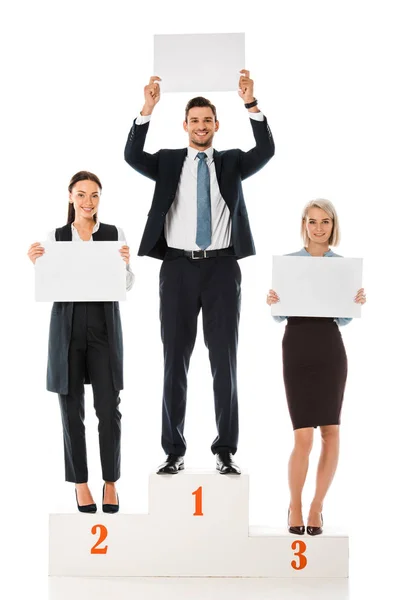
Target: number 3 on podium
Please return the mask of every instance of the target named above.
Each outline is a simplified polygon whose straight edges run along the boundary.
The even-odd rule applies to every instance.
[[[298,545],[298,551],[293,554],[299,558],[298,562],[294,561],[296,560],[291,561],[291,565],[293,569],[297,570],[301,570],[305,568],[307,564],[307,559],[304,553],[307,548],[306,543],[300,540],[295,540],[291,546],[292,550],[296,550]]]

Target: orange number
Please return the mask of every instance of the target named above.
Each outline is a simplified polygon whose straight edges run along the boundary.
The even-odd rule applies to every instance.
[[[99,524],[92,526],[91,533],[94,535],[96,535],[98,528],[100,531],[99,538],[95,545],[91,548],[91,554],[105,554],[107,553],[108,545],[107,545],[102,548],[98,548],[98,547],[106,538],[108,534],[107,528],[103,525]]]
[[[292,543],[291,548],[295,551],[298,544],[298,551],[293,554],[299,558],[298,565],[294,559],[291,563],[292,568],[296,570],[301,570],[305,568],[307,564],[307,559],[304,553],[307,548],[305,542],[297,540]]]
[[[195,496],[195,511],[192,516],[203,516],[202,507],[202,486],[201,486],[191,494]]]

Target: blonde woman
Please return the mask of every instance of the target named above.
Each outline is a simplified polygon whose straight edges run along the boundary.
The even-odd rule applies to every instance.
[[[288,473],[289,477],[290,501],[288,520],[288,531],[297,535],[305,533],[302,510],[302,493],[306,478],[313,441],[314,428],[320,427],[322,441],[321,454],[318,464],[315,493],[308,513],[307,530],[308,535],[317,535],[322,533],[323,519],[322,515],[323,503],[336,471],[339,453],[339,429],[341,410],[347,375],[347,358],[339,327],[349,323],[351,318],[284,317],[273,317],[277,322],[287,320],[282,346],[283,352],[283,375],[289,411],[294,431],[294,448],[290,456]],[[294,256],[325,257],[339,257],[329,247],[339,245],[340,231],[336,210],[329,200],[313,200],[306,205],[302,215],[301,230],[304,246],[300,251],[290,254]],[[271,305],[280,301],[275,290],[269,290],[266,304]],[[354,301],[362,305],[367,301],[363,287],[355,295]]]

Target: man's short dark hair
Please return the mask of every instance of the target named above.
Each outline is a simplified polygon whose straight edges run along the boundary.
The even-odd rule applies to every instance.
[[[215,107],[209,100],[203,97],[195,97],[188,102],[185,109],[185,120],[187,123],[188,117],[188,113],[191,108],[198,107],[206,107],[211,108],[212,111],[216,121],[217,119],[216,109]]]

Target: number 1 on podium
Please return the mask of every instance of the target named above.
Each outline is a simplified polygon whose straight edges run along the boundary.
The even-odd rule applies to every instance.
[[[201,486],[195,491],[191,494],[195,496],[195,511],[192,516],[203,516],[202,505],[202,486]]]

